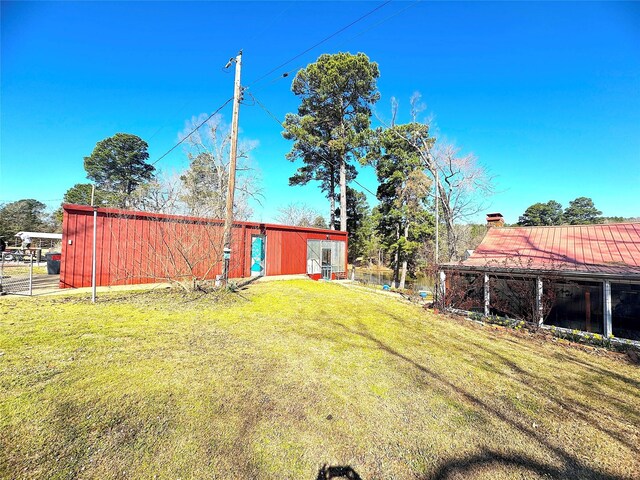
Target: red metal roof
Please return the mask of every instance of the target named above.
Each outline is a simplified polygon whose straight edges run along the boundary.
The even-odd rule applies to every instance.
[[[479,246],[469,258],[460,264],[466,266],[490,267],[499,268],[568,271],[586,273],[625,275],[640,275],[640,223],[621,223],[619,224],[584,225],[569,225],[549,227],[521,227],[491,228]]]

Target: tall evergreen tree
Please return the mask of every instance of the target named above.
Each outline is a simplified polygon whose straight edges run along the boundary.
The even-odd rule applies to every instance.
[[[91,205],[92,185],[87,183],[83,184],[76,184],[65,192],[63,199],[63,203],[83,205]],[[94,194],[94,204],[99,205],[108,204],[110,201],[110,195],[106,192],[96,187]]]
[[[292,92],[302,99],[297,114],[286,114],[283,137],[295,142],[287,157],[291,162],[301,158],[305,165],[289,180],[292,185],[305,184],[312,180],[320,180],[322,189],[329,197],[331,216],[335,210],[336,184],[340,186],[340,230],[347,230],[347,182],[357,174],[354,168],[349,169],[351,161],[363,157],[363,149],[367,143],[372,105],[380,98],[376,88],[376,81],[379,76],[378,66],[364,54],[337,53],[321,55],[316,62],[299,71],[292,84]]]
[[[359,234],[360,229],[363,227],[363,223],[370,214],[369,206],[365,194],[350,187],[347,187],[347,228],[349,244],[348,255],[349,261],[352,262],[363,253],[362,238]],[[340,211],[338,208],[335,215],[340,218]]]
[[[8,243],[12,240],[16,233],[23,231],[32,231],[37,232],[44,231],[48,231],[52,229],[52,225],[45,211],[47,206],[38,200],[32,199],[24,199],[9,203],[0,207],[0,236],[3,236]]]
[[[383,243],[393,258],[394,283],[403,289],[408,269],[412,266],[419,248],[433,232],[434,221],[432,216],[427,210],[427,200],[431,182],[424,170],[423,162],[419,152],[415,147],[415,139],[420,138],[432,144],[428,136],[428,126],[412,122],[411,124],[394,126],[382,131],[377,135],[376,148],[370,157],[376,167],[377,178],[380,183],[377,193],[379,202],[380,218],[377,231],[381,234]]]
[[[155,168],[147,162],[149,155],[147,151],[148,147],[147,143],[135,135],[123,133],[118,133],[113,136],[98,142],[90,156],[84,158],[84,167],[87,173],[87,177],[95,182],[97,187],[114,195],[117,199],[117,204],[122,207],[127,207],[129,198],[138,185],[153,178]]]
[[[592,199],[587,197],[580,197],[569,202],[569,206],[565,209],[564,214],[565,223],[573,225],[584,224],[591,224],[602,223],[601,213],[595,206]]]
[[[83,184],[76,184],[65,192],[62,203],[65,204],[91,205],[92,185],[88,183]],[[99,206],[111,204],[112,199],[112,195],[96,187],[94,194],[94,204]],[[53,213],[53,217],[57,223],[58,227],[62,224],[63,216],[63,211],[62,206]]]
[[[523,226],[544,226],[561,225],[563,222],[563,216],[562,205],[554,200],[551,200],[546,203],[538,202],[528,207],[518,221],[518,225]]]

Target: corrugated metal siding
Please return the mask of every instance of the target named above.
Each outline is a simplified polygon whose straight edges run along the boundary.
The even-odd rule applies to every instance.
[[[210,279],[221,273],[219,246],[222,242],[223,224],[220,220],[136,212],[126,212],[110,209],[98,209],[97,234],[97,256],[96,281],[99,286],[158,282],[175,277],[186,270],[185,265],[189,262],[197,276]],[[230,278],[250,277],[251,235],[265,234],[266,275],[306,274],[306,239],[327,239],[347,241],[346,232],[291,227],[249,222],[236,222],[232,230],[232,254],[230,266]],[[93,208],[84,206],[64,205],[62,257],[60,287],[82,287],[91,285],[93,219]]]

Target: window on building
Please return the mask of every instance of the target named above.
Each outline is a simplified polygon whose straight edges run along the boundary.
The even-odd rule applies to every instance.
[[[555,298],[554,303],[545,319],[544,324],[575,330],[597,333],[603,334],[603,284],[598,282],[570,281],[556,281],[549,283]]]
[[[471,274],[463,274],[451,272],[446,274],[445,303],[454,308],[482,313],[484,312],[484,275],[475,273]]]
[[[491,276],[489,280],[490,290],[490,313],[493,315],[532,322],[537,320],[536,319],[538,309],[537,304],[536,281],[532,278],[517,277],[509,276]]]
[[[640,285],[636,284],[622,283],[615,283],[611,282],[612,329],[612,333],[616,337],[636,340],[640,340]]]
[[[332,273],[342,273],[346,271],[345,258],[346,251],[344,241],[325,240],[307,240],[307,274],[321,274],[323,266],[326,268],[330,265]]]

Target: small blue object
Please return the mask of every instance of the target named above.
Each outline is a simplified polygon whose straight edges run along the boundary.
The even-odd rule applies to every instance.
[[[419,291],[419,294],[421,298],[426,298],[427,296],[427,292],[425,291]]]
[[[390,286],[386,284],[382,286],[383,290],[390,290]]]

